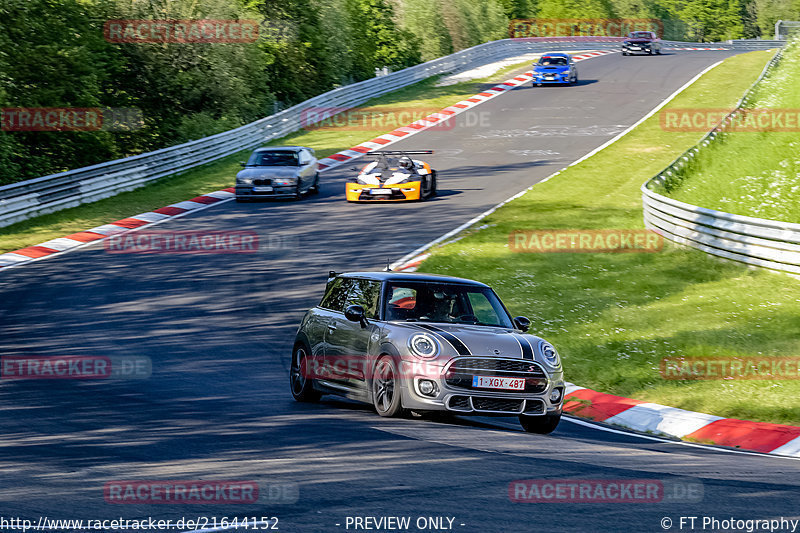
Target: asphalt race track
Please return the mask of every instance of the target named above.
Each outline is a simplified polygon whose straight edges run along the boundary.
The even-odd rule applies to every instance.
[[[523,433],[514,418],[380,419],[369,407],[329,398],[317,406],[294,403],[288,388],[288,355],[301,314],[319,300],[328,270],[380,268],[558,170],[627,128],[704,68],[734,53],[719,51],[670,52],[660,57],[608,55],[579,63],[581,83],[575,87],[519,87],[468,112],[450,130],[428,130],[392,147],[437,150],[428,160],[439,170],[441,196],[429,202],[400,205],[350,205],[343,200],[343,185],[351,164],[324,174],[321,195],[300,201],[241,204],[230,202],[160,225],[161,230],[248,230],[281,236],[282,248],[251,255],[110,254],[98,245],[0,273],[0,353],[7,355],[147,356],[153,361],[151,379],[108,381],[34,380],[0,382],[0,438],[3,481],[0,485],[0,517],[68,519],[278,516],[281,532],[346,531],[347,516],[451,517],[453,530],[466,532],[543,531],[662,531],[661,518],[670,517],[677,532],[680,516],[752,518],[795,517],[800,461],[772,456],[731,453],[604,431],[565,420],[550,437]],[[688,480],[703,485],[702,501],[659,503],[516,503],[509,500],[510,481],[536,478]],[[103,485],[114,480],[172,480],[253,480],[262,491],[259,504],[114,504],[104,501]],[[288,492],[270,491],[269,487],[290,487]]]

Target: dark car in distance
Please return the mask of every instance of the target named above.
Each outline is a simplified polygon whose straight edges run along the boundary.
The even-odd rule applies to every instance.
[[[635,31],[629,33],[622,43],[622,56],[631,55],[635,53],[646,53],[650,55],[655,54],[660,55],[662,47],[660,40],[654,32],[648,31]]]
[[[525,317],[512,317],[493,290],[485,284],[470,280],[440,275],[387,272],[331,273],[321,302],[306,313],[296,334],[290,368],[291,393],[297,401],[318,401],[323,394],[340,395],[373,405],[379,415],[389,417],[407,412],[443,411],[461,415],[480,415],[517,416],[526,432],[549,433],[555,429],[561,417],[565,386],[560,358],[554,347],[544,339],[526,332],[531,322]]]
[[[319,192],[319,182],[318,162],[313,149],[301,146],[286,146],[282,147],[257,148],[251,155],[247,162],[240,163],[245,168],[236,175],[235,192],[236,201],[243,201],[274,198],[300,198],[305,194]]]

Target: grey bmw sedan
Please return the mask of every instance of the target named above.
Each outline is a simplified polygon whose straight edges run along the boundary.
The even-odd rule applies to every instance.
[[[549,433],[557,427],[561,416],[565,385],[560,355],[548,341],[527,332],[531,321],[521,316],[513,318],[493,290],[485,284],[470,280],[445,276],[387,271],[375,272],[331,273],[321,302],[306,313],[297,332],[290,368],[291,393],[297,401],[318,401],[323,394],[339,395],[372,404],[380,416],[399,416],[408,411],[445,411],[461,415],[517,416],[526,432]]]
[[[242,201],[273,198],[300,198],[307,193],[315,193],[319,191],[319,181],[318,162],[312,148],[299,146],[286,146],[282,147],[257,148],[247,161],[241,163],[244,168],[236,175],[235,192],[236,201]]]

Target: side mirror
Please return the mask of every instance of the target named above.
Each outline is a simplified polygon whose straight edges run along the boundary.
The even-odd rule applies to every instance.
[[[367,321],[365,311],[363,307],[359,305],[349,305],[345,310],[345,316],[347,320],[360,323],[363,328],[367,326]]]
[[[239,163],[241,167],[245,167],[246,166],[246,162],[244,161],[240,161]]]
[[[524,332],[528,331],[530,326],[531,322],[527,317],[522,316],[518,316],[513,318],[513,322],[516,328]]]

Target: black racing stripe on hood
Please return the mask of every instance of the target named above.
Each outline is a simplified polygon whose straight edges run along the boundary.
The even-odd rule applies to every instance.
[[[445,330],[429,324],[414,324],[425,329],[426,329],[439,335],[452,345],[459,355],[472,355],[472,354],[465,344],[453,334]]]
[[[527,339],[523,336],[515,333],[510,333],[519,343],[521,347],[522,351],[522,358],[529,360],[535,360],[534,356],[533,349],[531,345]]]
[[[433,338],[434,337],[441,342],[447,343],[451,345],[455,350],[456,348],[446,338],[437,332],[422,325],[417,323],[404,323],[405,326],[416,328],[425,332],[433,334]]]

